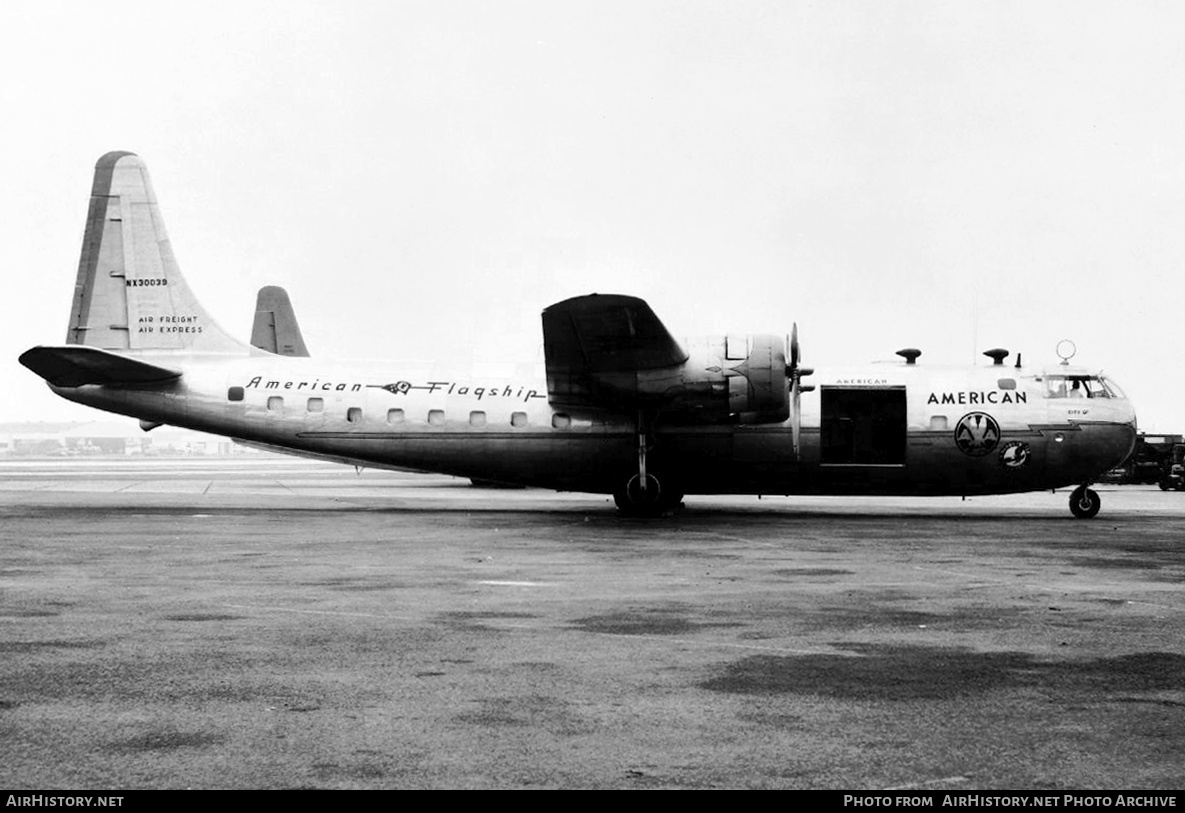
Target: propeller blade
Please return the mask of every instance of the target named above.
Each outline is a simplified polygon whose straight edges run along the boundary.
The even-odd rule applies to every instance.
[[[792,325],[792,331],[790,341],[790,365],[791,369],[797,368],[799,359],[799,346],[798,337],[797,324],[795,321]]]
[[[792,379],[791,387],[792,405],[791,418],[792,440],[793,450],[796,461],[800,459],[800,437],[801,423],[800,400],[800,388],[797,376]]]

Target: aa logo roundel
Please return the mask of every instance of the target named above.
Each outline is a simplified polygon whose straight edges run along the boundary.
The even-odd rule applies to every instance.
[[[980,412],[972,412],[961,418],[956,426],[955,433],[955,443],[961,451],[970,456],[977,457],[989,454],[997,447],[1000,437],[1000,432],[998,424],[990,415]]]

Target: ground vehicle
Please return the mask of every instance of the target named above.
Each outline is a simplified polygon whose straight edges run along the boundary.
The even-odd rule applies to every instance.
[[[1185,436],[1178,434],[1146,434],[1142,433],[1137,436],[1136,443],[1129,456],[1120,466],[1106,473],[1099,481],[1117,484],[1148,484],[1161,482],[1168,471],[1174,446],[1185,442]]]
[[[1165,462],[1164,474],[1158,484],[1162,490],[1171,490],[1185,491],[1185,444],[1174,445],[1168,458]]]

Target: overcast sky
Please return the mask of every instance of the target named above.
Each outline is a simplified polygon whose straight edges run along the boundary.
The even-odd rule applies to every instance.
[[[234,334],[248,338],[257,288],[276,283],[289,290],[310,349],[315,356],[473,360],[534,358],[541,350],[539,311],[560,298],[596,291],[643,295],[675,334],[785,332],[798,321],[805,362],[818,367],[891,358],[899,347],[920,347],[924,364],[967,364],[995,345],[1023,352],[1026,362],[1055,362],[1058,339],[1077,343],[1076,363],[1106,370],[1129,392],[1145,430],[1185,432],[1185,385],[1177,355],[1185,333],[1185,5],[1178,2],[794,2],[501,2],[168,2],[0,0],[0,83],[6,180],[0,202],[6,294],[0,298],[0,420],[87,420],[98,414],[57,398],[15,359],[27,347],[64,341],[94,162],[109,149],[136,151],[149,168],[181,269],[209,311]]]

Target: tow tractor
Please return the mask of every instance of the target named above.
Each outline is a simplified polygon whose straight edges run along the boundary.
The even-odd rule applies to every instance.
[[[1165,463],[1164,473],[1159,482],[1160,488],[1165,491],[1170,490],[1185,491],[1185,444],[1175,444],[1172,449],[1168,459]]]

